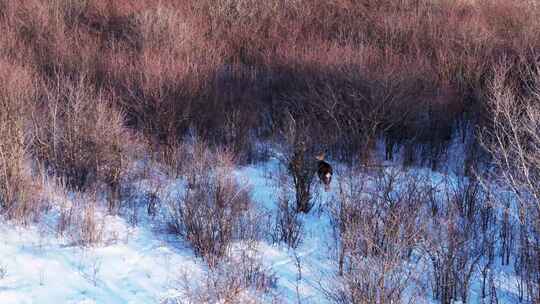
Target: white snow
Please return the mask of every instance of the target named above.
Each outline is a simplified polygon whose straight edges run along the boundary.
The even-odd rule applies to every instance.
[[[5,273],[0,270],[0,304],[54,304],[61,303],[84,304],[124,304],[159,303],[169,297],[176,296],[175,284],[181,274],[197,280],[205,269],[205,263],[200,259],[195,257],[191,249],[177,237],[167,233],[144,217],[134,226],[124,217],[105,216],[104,221],[110,241],[96,247],[88,248],[73,245],[65,238],[57,236],[53,219],[25,227],[2,221],[0,225],[0,267]],[[277,276],[277,291],[290,303],[297,302],[299,298],[304,303],[327,303],[321,288],[326,285],[336,271],[331,250],[333,240],[329,217],[320,207],[332,202],[334,193],[325,191],[317,185],[316,194],[317,205],[310,214],[303,217],[305,237],[297,250],[290,250],[286,245],[272,244],[268,241],[260,241],[259,249],[264,265]],[[276,185],[280,161],[272,159],[265,163],[239,168],[235,173],[238,178],[251,186],[253,200],[266,210],[276,209],[277,189]],[[509,269],[501,269],[496,284],[499,291],[499,303],[516,303],[516,280]],[[165,192],[181,191],[182,183],[170,180],[168,186],[161,189]],[[471,303],[479,303],[479,280],[473,284]],[[436,173],[429,172],[435,184],[444,177]],[[338,174],[334,174],[332,190],[336,188]],[[149,181],[140,181],[141,189]]]
[[[195,258],[191,251],[172,238],[163,237],[147,228],[131,228],[124,222],[127,231],[114,244],[93,248],[83,248],[76,246],[66,246],[65,242],[49,231],[42,231],[35,227],[23,228],[4,223],[0,227],[0,260],[6,272],[5,278],[0,280],[0,304],[59,303],[157,303],[168,291],[180,270],[199,271],[203,263]]]

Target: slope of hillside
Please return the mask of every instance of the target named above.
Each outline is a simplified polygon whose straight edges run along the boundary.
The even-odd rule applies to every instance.
[[[0,303],[6,304],[61,303],[85,304],[96,303],[118,304],[131,303],[183,303],[182,291],[178,288],[187,277],[191,283],[204,280],[203,273],[207,267],[200,258],[195,257],[188,244],[145,218],[142,212],[139,223],[133,227],[125,216],[100,216],[99,220],[106,224],[105,243],[92,247],[80,247],[55,234],[56,228],[43,223],[25,228],[7,223],[0,225],[0,267],[5,272],[0,280]],[[276,277],[275,291],[284,303],[329,303],[327,296],[336,282],[337,266],[334,248],[333,232],[328,211],[338,192],[339,175],[333,183],[331,192],[324,192],[318,186],[315,197],[317,204],[311,213],[302,217],[304,225],[304,240],[297,249],[290,249],[284,244],[274,244],[269,240],[262,240],[256,248],[266,270]],[[279,171],[279,162],[272,160],[266,163],[240,168],[234,172],[238,179],[249,184],[255,203],[275,216],[277,183],[274,173]],[[495,285],[498,296],[498,303],[516,303],[518,297],[516,288],[518,281],[511,273],[510,268],[496,268]],[[426,292],[417,301],[435,303],[429,290],[429,267],[423,264],[426,260],[419,260],[417,264],[411,266],[421,272],[416,276]],[[475,275],[472,280],[470,303],[484,303],[480,297],[480,277]],[[445,178],[440,173],[418,170],[430,175],[434,184]],[[179,191],[174,187],[170,187],[168,191]]]

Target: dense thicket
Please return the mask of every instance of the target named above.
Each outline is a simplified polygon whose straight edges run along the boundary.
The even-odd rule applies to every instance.
[[[192,1],[113,1],[99,0],[77,1],[60,0],[50,1],[0,1],[1,57],[10,64],[32,72],[41,92],[35,100],[43,109],[50,104],[44,96],[60,84],[83,81],[88,94],[103,96],[125,114],[125,123],[160,143],[171,144],[191,129],[211,143],[227,145],[245,158],[253,157],[255,139],[274,137],[291,116],[310,131],[317,143],[350,160],[360,155],[365,161],[377,137],[385,135],[389,151],[400,144],[411,149],[421,147],[423,159],[433,161],[444,151],[445,145],[457,129],[462,131],[481,122],[487,84],[491,78],[493,65],[504,59],[511,63],[514,75],[538,58],[539,37],[538,10],[526,1],[442,1],[420,0],[388,1],[262,1],[248,0]]]

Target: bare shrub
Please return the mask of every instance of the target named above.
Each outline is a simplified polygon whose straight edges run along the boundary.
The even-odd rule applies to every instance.
[[[490,87],[488,108],[491,115],[491,127],[480,131],[482,144],[491,155],[496,168],[493,180],[500,180],[512,194],[512,199],[517,206],[512,209],[513,204],[508,204],[504,201],[500,202],[501,206],[510,206],[510,214],[518,225],[517,249],[515,266],[516,272],[522,281],[522,291],[526,298],[532,302],[540,301],[540,237],[540,177],[540,82],[539,65],[536,63],[520,74],[517,80],[512,75],[511,66],[506,62],[502,62],[495,70],[495,76]],[[507,230],[510,223],[507,213],[505,221]]]
[[[183,236],[193,247],[196,253],[204,258],[211,265],[215,265],[220,258],[226,254],[233,241],[238,240],[249,239],[254,236],[243,232],[254,232],[244,226],[249,224],[249,215],[252,205],[248,187],[238,182],[233,173],[233,164],[231,156],[223,151],[213,151],[204,144],[198,143],[193,146],[193,150],[188,155],[190,166],[185,175],[186,183],[186,188],[184,192],[169,202],[169,209],[170,223],[175,232]]]
[[[232,256],[227,256],[219,265],[206,271],[200,283],[195,281],[192,276],[181,278],[178,289],[181,295],[178,300],[171,299],[167,303],[243,303],[247,304],[264,303],[281,303],[279,297],[274,290],[277,278],[267,270],[263,266],[256,255],[258,253],[243,249]]]
[[[101,244],[105,241],[109,241],[106,229],[106,219],[105,215],[101,210],[102,205],[99,199],[99,193],[97,188],[87,190],[83,192],[75,192],[68,186],[64,177],[47,176],[44,181],[46,192],[44,195],[46,200],[53,202],[54,210],[58,212],[56,227],[56,233],[60,236],[65,238],[71,245],[87,247]]]
[[[95,192],[87,192],[85,193],[77,193],[73,200],[69,201],[68,205],[61,210],[62,211],[58,228],[61,235],[66,234],[72,245],[83,246],[91,246],[102,243],[104,239],[105,217],[96,210],[99,206]]]
[[[289,118],[280,133],[285,147],[283,155],[280,159],[283,164],[287,169],[288,174],[291,178],[295,194],[296,206],[296,212],[308,213],[312,207],[312,194],[311,192],[315,175],[317,171],[317,165],[315,155],[315,140],[308,132],[309,124],[303,120],[297,120],[289,113]]]
[[[389,170],[381,171],[374,179],[367,182],[357,178],[353,179],[348,183],[341,183],[338,203],[332,211],[332,219],[335,229],[339,272],[334,283],[327,287],[326,293],[330,301],[337,303],[398,303],[412,301],[420,295],[420,279],[419,274],[422,270],[410,266],[410,262],[418,259],[414,253],[422,243],[426,225],[423,219],[430,186],[419,176]]]
[[[2,2],[0,15],[1,53],[20,65],[31,65],[38,72],[42,82],[54,83],[56,78],[73,80],[85,77],[96,91],[113,94],[115,106],[125,111],[127,124],[168,144],[180,139],[192,126],[211,144],[228,145],[243,160],[253,160],[253,138],[270,138],[283,122],[283,113],[294,108],[295,115],[313,123],[312,128],[322,135],[343,158],[368,160],[377,138],[384,132],[389,159],[397,145],[424,145],[424,155],[435,159],[443,154],[453,124],[461,120],[464,125],[482,124],[481,113],[487,81],[493,64],[505,56],[516,62],[521,58],[535,59],[540,40],[537,36],[539,7],[528,1],[436,1],[428,0],[400,1],[398,5],[390,1],[282,1],[264,2],[237,0],[215,2],[210,0],[145,2],[88,0],[83,2],[63,1],[42,2],[36,1]],[[512,69],[518,71],[525,68],[517,63]]]
[[[77,190],[84,190],[87,186],[97,183],[104,183],[110,189],[109,204],[109,212],[117,212],[120,198],[120,184],[138,148],[135,138],[125,126],[123,116],[102,93],[95,94],[84,79],[74,82],[66,79],[62,80],[58,79],[53,88],[46,90],[45,110],[35,117],[34,126],[37,135],[35,148],[38,156],[55,175],[64,176],[69,186]]]
[[[56,228],[56,232],[61,236],[65,236],[68,231],[71,227],[75,218],[74,212],[77,212],[73,205],[74,204],[72,199],[70,199],[69,189],[64,179],[56,177],[49,177],[46,181],[46,189],[48,189],[46,196],[49,201],[54,202],[57,206],[59,213],[58,220]]]
[[[284,242],[291,248],[297,248],[302,241],[303,235],[303,223],[298,212],[290,200],[287,189],[282,187],[279,194],[277,212],[275,220],[275,226],[273,232],[273,239],[278,242]]]
[[[488,201],[481,185],[475,180],[469,181],[462,177],[456,181],[446,180],[442,188],[442,194],[437,199],[438,206],[435,213],[429,219],[430,234],[426,236],[426,253],[431,261],[431,267],[432,285],[434,298],[441,303],[449,303],[456,301],[468,302],[472,277],[477,276],[480,268],[484,276],[484,286],[487,282],[487,274],[493,265],[496,240],[495,226],[496,216],[492,211],[492,203]]]
[[[313,206],[312,201],[311,189],[315,175],[316,169],[314,161],[310,159],[310,153],[307,153],[307,149],[304,142],[300,142],[294,149],[292,156],[288,165],[288,169],[293,181],[296,197],[296,211],[299,212],[308,213]]]
[[[376,303],[416,301],[425,295],[424,284],[431,286],[434,298],[440,303],[450,303],[454,301],[468,302],[473,278],[478,277],[482,278],[482,299],[497,298],[497,293],[493,286],[493,273],[496,253],[499,247],[498,213],[493,200],[477,180],[464,177],[448,177],[434,185],[432,180],[417,173],[400,172],[392,169],[383,169],[378,173],[373,171],[374,177],[355,175],[341,183],[338,204],[332,211],[332,218],[335,229],[338,273],[335,284],[325,290],[330,300],[339,303]],[[427,273],[431,276],[425,281],[426,277],[418,273]]]
[[[79,231],[79,236],[78,245],[86,246],[94,244],[100,243],[102,239],[103,227],[104,224],[99,222],[98,218],[96,216],[96,204],[93,202],[85,202],[83,207],[82,218],[78,220],[80,221]]]
[[[188,167],[190,166],[186,165],[184,158],[187,154],[188,145],[183,143],[171,143],[173,144],[161,145],[157,145],[157,160],[165,164],[166,166],[165,170],[167,171],[168,175],[174,178],[178,178],[182,176],[182,175]]]
[[[30,216],[37,216],[40,212],[39,184],[34,180],[30,153],[31,138],[29,134],[29,118],[32,113],[32,100],[35,96],[35,89],[32,76],[28,71],[10,64],[0,58],[0,67],[2,71],[0,75],[0,193],[0,210],[10,218],[26,222]]]

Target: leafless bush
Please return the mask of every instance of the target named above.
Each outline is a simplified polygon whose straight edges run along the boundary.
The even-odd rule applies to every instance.
[[[230,155],[223,151],[213,151],[204,144],[196,143],[186,159],[190,161],[190,166],[185,175],[186,183],[186,189],[181,195],[170,202],[169,207],[170,223],[175,232],[183,236],[191,244],[198,255],[203,256],[210,265],[215,265],[221,256],[226,254],[232,242],[236,240],[249,240],[255,236],[250,233],[255,231],[244,225],[254,224],[249,221],[253,209],[248,187],[238,182],[233,173],[233,163]]]
[[[311,209],[313,207],[311,190],[315,175],[316,169],[315,171],[314,161],[310,157],[310,153],[308,153],[304,143],[299,143],[299,146],[295,147],[295,150],[288,165],[288,169],[292,178],[295,190],[296,198],[296,211],[299,212],[308,213]]]
[[[83,209],[82,217],[80,220],[80,226],[78,227],[79,239],[77,244],[82,246],[86,246],[95,244],[100,243],[102,239],[103,227],[103,223],[100,223],[97,218],[95,212],[95,203],[91,203],[84,206]]]
[[[181,177],[189,167],[185,161],[184,157],[188,155],[189,151],[187,151],[189,145],[185,143],[171,143],[173,144],[161,145],[154,145],[158,147],[156,152],[157,156],[156,159],[166,165],[165,169],[168,175],[174,178]]]
[[[75,218],[74,212],[77,212],[73,205],[73,200],[70,199],[69,191],[68,187],[65,182],[62,178],[53,178],[55,177],[47,179],[47,189],[49,189],[47,195],[47,199],[56,203],[59,210],[58,222],[57,224],[56,231],[59,235],[64,236],[71,227]]]
[[[536,62],[526,70],[521,72],[517,81],[512,75],[510,66],[507,62],[503,62],[495,69],[495,75],[490,87],[488,108],[491,115],[491,127],[483,130],[480,134],[483,145],[491,155],[496,168],[494,180],[501,180],[512,193],[511,199],[518,205],[509,204],[501,200],[501,206],[509,207],[504,222],[504,232],[508,232],[510,221],[507,217],[512,216],[518,225],[518,229],[516,260],[516,271],[523,283],[523,290],[526,298],[532,302],[540,302],[540,220],[540,157],[540,79],[539,66]],[[510,249],[507,245],[505,250]]]
[[[202,278],[184,275],[179,282],[178,289],[181,295],[178,300],[172,299],[165,303],[276,303],[280,303],[278,295],[275,292],[276,277],[263,267],[255,251],[244,248],[234,252],[234,254],[226,256],[217,266],[209,269],[203,274]]]
[[[53,88],[46,90],[45,111],[34,117],[34,128],[36,132],[36,143],[35,148],[38,156],[49,167],[52,174],[64,176],[69,186],[76,190],[84,190],[87,186],[97,183],[104,183],[110,189],[109,206],[109,212],[117,212],[120,198],[120,189],[122,180],[138,148],[135,138],[124,125],[123,115],[101,94],[95,94],[84,79],[75,82],[65,79],[58,79]]]
[[[210,143],[230,146],[241,160],[249,160],[254,145],[253,138],[270,138],[283,122],[284,113],[294,108],[295,116],[311,122],[310,128],[322,134],[333,148],[349,159],[368,158],[377,138],[384,132],[389,159],[396,145],[424,145],[425,156],[436,159],[444,150],[452,125],[460,120],[467,123],[480,123],[485,89],[491,66],[505,56],[516,62],[520,58],[535,58],[540,41],[537,36],[539,9],[529,1],[434,1],[430,0],[400,1],[398,6],[390,1],[283,1],[265,2],[230,0],[217,3],[211,0],[144,2],[89,0],[84,2],[62,1],[38,2],[34,1],[2,2],[0,16],[0,52],[19,66],[30,66],[38,72],[37,82],[53,83],[60,79],[70,86],[72,81],[86,77],[94,92],[106,92],[112,96],[116,110],[123,109],[129,125],[160,142],[169,144],[180,139],[192,126]],[[518,64],[512,68],[517,71],[525,67]]]
[[[332,210],[332,218],[335,229],[339,273],[336,277],[336,283],[331,285],[325,293],[333,303],[397,303],[406,302],[418,296],[420,292],[419,275],[420,270],[410,266],[409,262],[418,259],[414,253],[423,241],[426,225],[423,219],[430,188],[421,177],[390,170],[382,170],[374,180],[364,181],[357,177],[349,182],[341,184],[338,205]]]
[[[95,192],[90,192],[86,193],[77,193],[75,198],[69,201],[68,205],[64,206],[61,211],[61,215],[59,221],[58,232],[62,235],[66,235],[73,245],[84,246],[91,246],[102,243],[104,239],[105,217],[96,210],[100,207],[97,201]]]
[[[302,242],[303,234],[303,224],[299,214],[294,206],[291,202],[286,188],[282,186],[278,199],[278,206],[275,221],[275,226],[273,232],[273,240],[280,242],[284,242],[291,248],[296,248]]]
[[[0,58],[0,66],[2,70],[0,74],[0,192],[0,211],[9,217],[24,222],[31,216],[37,216],[40,211],[39,185],[34,179],[29,147],[32,140],[29,134],[28,119],[33,110],[32,100],[35,96],[35,90],[31,73],[24,69],[12,65]]]
[[[456,180],[446,180],[441,190],[441,195],[436,198],[438,206],[429,218],[429,225],[430,233],[426,237],[426,246],[425,250],[431,261],[432,288],[435,299],[444,304],[459,300],[465,302],[469,301],[470,286],[472,278],[478,274],[480,268],[484,279],[484,286],[487,282],[487,276],[494,262],[495,245],[497,241],[495,231],[496,215],[492,209],[492,204],[487,198],[478,181],[474,180],[469,181],[462,177]]]
[[[300,120],[298,121],[290,115],[286,125],[284,125],[281,134],[282,139],[285,145],[285,151],[281,160],[291,178],[295,193],[296,207],[296,212],[308,213],[312,207],[312,195],[311,191],[317,169],[315,155],[315,140],[308,132],[308,123]],[[282,182],[288,181],[285,178]]]

